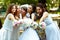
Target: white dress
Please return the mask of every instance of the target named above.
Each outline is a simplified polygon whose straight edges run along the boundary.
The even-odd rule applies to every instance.
[[[14,28],[13,29],[12,35],[13,35],[11,40],[18,40],[19,35],[20,25],[22,24],[19,25]],[[22,17],[20,13],[20,19],[17,21],[15,22],[21,22],[22,21]]]
[[[18,40],[18,35],[19,37],[18,33],[19,31],[19,27],[15,27],[17,28],[13,28],[12,36],[11,40]]]
[[[14,17],[11,13],[9,14],[8,14],[4,22],[3,26],[0,31],[0,40],[11,40],[11,37],[14,35],[11,35],[11,34],[13,30],[13,24],[14,22],[13,21],[8,19],[9,16],[13,16]]]
[[[19,38],[19,40],[40,40],[37,33],[33,28],[30,27],[28,28],[23,32]],[[24,20],[27,24],[28,27],[30,23],[29,22],[33,21],[29,19],[29,18]],[[24,27],[26,27],[25,25]]]

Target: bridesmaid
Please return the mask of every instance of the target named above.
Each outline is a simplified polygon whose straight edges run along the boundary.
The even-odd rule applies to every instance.
[[[29,6],[28,4],[27,13],[26,15],[29,19],[30,17],[33,21],[35,12],[36,6],[34,4],[30,4]]]
[[[37,34],[37,33],[33,28],[29,27],[29,23],[28,22],[32,22],[32,20],[31,19],[26,17],[27,9],[26,7],[22,7],[21,11],[23,19],[24,22],[27,23],[28,27],[29,28],[26,28],[24,32],[23,32],[19,38],[19,40],[39,40],[39,38]],[[25,27],[25,26],[24,25],[24,27]],[[26,27],[27,27],[27,26],[26,25]]]
[[[27,12],[26,16],[29,18],[31,18],[31,15],[33,10],[31,5],[28,5]]]
[[[46,38],[48,40],[60,40],[59,30],[55,24],[54,23],[52,19],[49,15],[44,6],[42,5],[44,4],[38,4],[36,7],[36,11],[40,18],[40,23],[44,21],[46,24],[46,30],[45,28]]]
[[[18,35],[19,30],[19,26],[17,26],[13,28],[13,30],[12,35],[13,35],[11,40],[18,40],[19,33]],[[15,19],[18,21],[19,21],[21,17],[20,16],[20,10],[21,12],[20,7],[19,5],[16,5],[17,9],[16,7]]]
[[[34,17],[36,12],[36,8],[35,4],[30,4],[32,7],[32,11],[31,18],[34,22]]]
[[[13,26],[15,25],[13,25],[15,21],[16,21],[14,16],[16,15],[14,15],[16,11],[16,6],[14,4],[10,4],[7,10],[7,12],[5,20],[3,26],[0,31],[0,40],[11,40],[11,39],[13,35],[11,35],[13,30]]]

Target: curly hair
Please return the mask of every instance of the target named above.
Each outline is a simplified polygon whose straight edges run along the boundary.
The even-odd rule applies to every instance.
[[[9,13],[12,13],[12,11],[11,11],[14,5],[15,7],[15,4],[14,4],[10,4],[7,9],[5,19],[6,17]]]

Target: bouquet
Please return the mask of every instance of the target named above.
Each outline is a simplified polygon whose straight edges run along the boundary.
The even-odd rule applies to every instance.
[[[36,22],[32,22],[30,27],[33,27],[31,28],[36,29],[38,27],[38,23]]]
[[[15,21],[13,25],[14,26],[21,26],[22,23],[23,25],[23,21],[18,20],[20,21]]]
[[[39,26],[41,29],[45,29],[46,25],[45,22],[41,22],[40,24],[39,22]]]
[[[30,27],[34,29],[37,28],[38,24],[34,21],[29,18],[25,18],[27,19],[24,19],[24,25],[25,29]]]

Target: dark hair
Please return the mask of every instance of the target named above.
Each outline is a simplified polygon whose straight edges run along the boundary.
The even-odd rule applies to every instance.
[[[37,6],[38,7],[42,8],[43,10],[44,7],[42,3],[38,3]]]
[[[43,14],[44,10],[45,12],[44,7],[42,3],[38,3],[36,7],[40,7],[42,9],[42,13],[40,14]]]
[[[29,4],[32,6],[32,10],[33,10],[32,12],[33,14],[36,10],[36,6],[34,4]]]
[[[20,9],[23,9],[26,13],[24,14],[22,14],[22,19],[25,15],[26,17],[27,9],[27,7],[23,7]]]
[[[41,7],[39,8],[43,8],[44,11],[48,11],[47,8],[46,4],[40,3],[39,3],[36,5]]]
[[[20,18],[19,12],[18,14],[17,12],[17,6],[18,6],[20,5],[16,5],[16,11],[14,15]]]
[[[42,13],[39,14],[39,16],[36,14],[35,13],[36,19],[34,19],[35,21],[41,18],[43,14],[44,10],[45,12],[43,4],[39,3],[38,3],[36,7],[40,7],[42,9]]]
[[[10,4],[7,9],[6,14],[6,16],[10,13],[12,13],[12,11],[11,11],[13,6],[15,6],[15,4]],[[5,17],[5,18],[6,18],[6,17]]]
[[[21,9],[25,10],[27,13],[27,7],[22,7]]]

